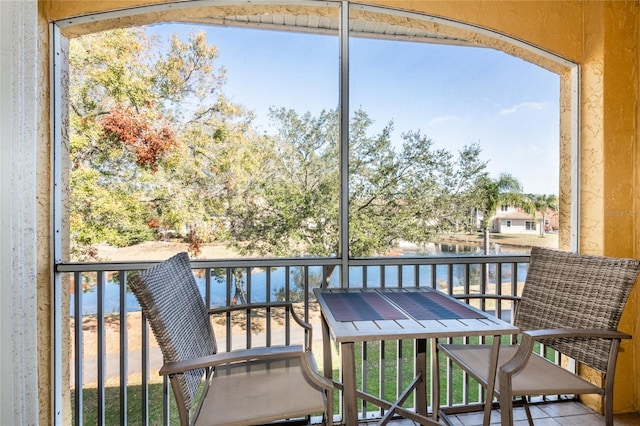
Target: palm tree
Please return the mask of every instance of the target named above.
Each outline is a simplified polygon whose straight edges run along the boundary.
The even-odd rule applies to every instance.
[[[489,254],[489,236],[490,224],[496,213],[497,208],[503,204],[526,208],[528,199],[524,196],[520,182],[510,174],[502,173],[497,179],[493,179],[486,175],[482,176],[478,181],[476,193],[478,197],[477,201],[478,211],[483,213],[480,225],[484,235],[484,253]]]
[[[531,194],[527,196],[531,207],[527,211],[531,213],[529,210],[533,210],[534,219],[539,211],[542,213],[542,224],[540,229],[540,233],[541,237],[545,238],[545,232],[546,214],[548,210],[557,211],[558,209],[558,200],[556,195],[552,194],[548,195],[544,194]]]

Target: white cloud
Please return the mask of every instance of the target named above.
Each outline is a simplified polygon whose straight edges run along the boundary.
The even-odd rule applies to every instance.
[[[544,110],[549,103],[547,102],[523,102],[510,108],[506,109],[502,109],[500,112],[501,115],[506,115],[515,113],[521,110]]]
[[[451,115],[447,116],[441,116],[433,118],[430,122],[432,124],[437,124],[446,122],[448,121],[457,120],[461,117],[456,116],[452,116]]]

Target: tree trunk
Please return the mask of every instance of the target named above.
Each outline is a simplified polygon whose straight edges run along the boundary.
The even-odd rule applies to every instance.
[[[324,280],[322,285],[324,289],[329,287],[329,283],[331,279],[333,273],[335,269],[335,265],[327,265],[323,267],[323,278]]]
[[[489,254],[489,230],[488,226],[486,227],[485,227],[483,232],[484,236],[484,254],[487,255]],[[484,282],[485,286],[488,286],[490,277],[489,276],[489,271],[488,264],[483,262],[482,267],[482,271],[484,279]],[[486,289],[486,287],[481,289],[483,293]]]
[[[485,227],[483,232],[484,236],[483,240],[484,244],[484,254],[487,255],[489,254],[489,231],[488,227]]]
[[[248,302],[246,293],[246,289],[244,285],[244,278],[243,273],[239,270],[235,270],[233,274],[234,274],[234,282],[235,292],[234,296],[232,300],[232,304],[245,304]]]

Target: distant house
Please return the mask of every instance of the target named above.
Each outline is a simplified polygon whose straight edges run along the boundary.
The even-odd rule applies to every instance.
[[[490,231],[498,233],[519,234],[524,233],[539,234],[540,232],[541,215],[537,218],[533,218],[531,215],[521,211],[515,211],[500,216],[496,216],[492,221]]]
[[[544,226],[545,232],[552,232],[558,229],[558,213],[548,209],[545,215],[544,224],[542,224],[543,216],[541,212],[538,212],[535,217],[525,212],[521,208],[505,205],[501,205],[496,211],[490,226],[490,232],[496,233],[515,234],[540,234],[540,226]],[[476,212],[476,222],[479,228],[483,217],[482,212]]]

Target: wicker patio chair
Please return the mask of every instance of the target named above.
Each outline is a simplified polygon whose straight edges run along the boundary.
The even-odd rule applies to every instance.
[[[640,271],[640,262],[633,259],[622,259],[571,253],[533,247],[522,296],[517,306],[514,322],[521,330],[519,345],[500,345],[498,360],[492,366],[492,345],[472,345],[438,344],[437,351],[443,353],[481,384],[486,389],[494,383],[493,390],[487,394],[484,410],[484,424],[488,426],[494,397],[498,398],[502,425],[513,425],[513,397],[520,396],[524,402],[529,424],[534,424],[526,402],[530,396],[598,394],[604,397],[605,425],[613,425],[613,383],[618,350],[621,340],[632,337],[616,330],[627,299]],[[604,387],[592,383],[564,368],[532,352],[536,341],[604,374]],[[495,373],[497,364],[497,380]]]
[[[292,318],[306,330],[305,346],[269,346],[219,353],[209,315],[195,281],[187,253],[180,253],[132,278],[128,284],[139,302],[165,358],[160,374],[169,376],[182,425],[251,425],[323,413],[326,424],[332,424],[332,383],[317,373],[311,349],[311,326],[298,318],[290,303],[255,304],[221,308],[226,312],[259,308],[282,308],[290,312]]]

